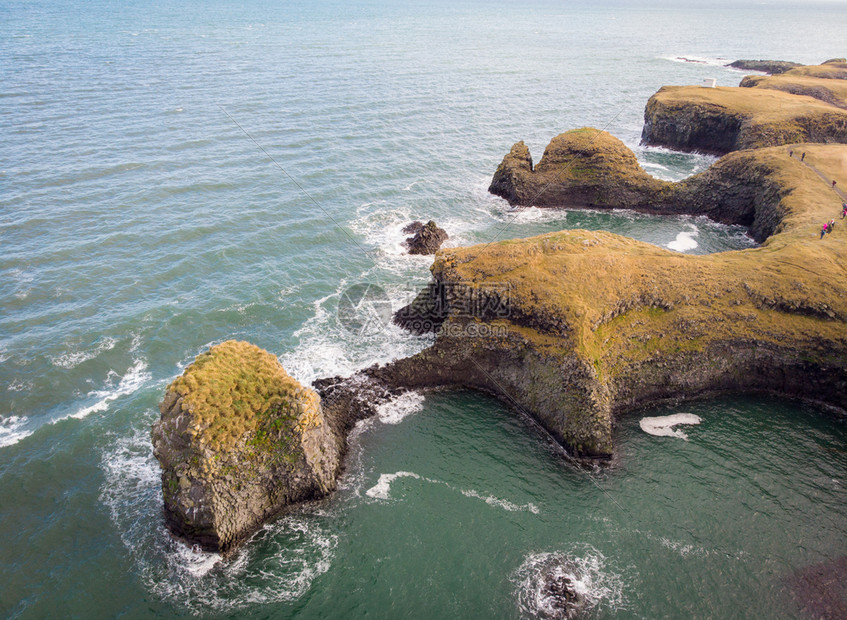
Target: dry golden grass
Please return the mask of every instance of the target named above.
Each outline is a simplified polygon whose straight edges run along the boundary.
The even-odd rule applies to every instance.
[[[701,350],[711,342],[738,339],[808,349],[810,358],[818,354],[810,343],[827,342],[847,346],[847,223],[843,223],[821,241],[819,231],[823,222],[840,216],[840,199],[826,182],[796,158],[788,157],[789,147],[774,147],[727,156],[768,162],[775,170],[773,176],[782,189],[781,207],[785,214],[780,232],[755,249],[701,256],[685,255],[606,232],[565,231],[519,240],[440,251],[432,272],[446,274],[448,279],[481,284],[509,284],[513,307],[529,315],[559,317],[567,324],[567,334],[553,343],[547,335],[535,331],[536,347],[550,351],[573,348],[606,376],[612,376],[627,364],[664,352]],[[806,152],[806,160],[842,186],[847,183],[847,145],[793,145],[795,153]],[[520,329],[522,336],[533,340],[533,330]]]
[[[748,76],[742,82],[743,86],[759,89],[771,89],[799,95],[809,96],[840,107],[847,107],[847,80],[827,79],[802,75],[782,74],[771,76]]]
[[[666,86],[654,95],[659,102],[672,106],[705,106],[723,109],[730,113],[751,119],[758,123],[786,122],[798,117],[809,117],[819,113],[829,113],[842,114],[847,118],[847,112],[843,111],[812,97],[797,95],[775,90],[732,87],[705,88],[700,86]]]
[[[202,354],[167,388],[182,397],[182,410],[191,416],[191,432],[204,446],[228,451],[249,433],[280,435],[320,425],[319,398],[313,390],[304,387],[286,373],[275,356],[247,342],[227,341]]]

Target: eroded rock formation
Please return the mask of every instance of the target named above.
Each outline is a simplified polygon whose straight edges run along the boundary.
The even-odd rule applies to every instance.
[[[781,74],[794,68],[803,66],[802,64],[788,61],[768,60],[737,60],[725,66],[747,71],[757,71],[772,74]]]
[[[409,254],[428,255],[435,254],[441,246],[448,238],[447,232],[443,229],[438,227],[434,221],[430,220],[425,224],[419,221],[413,222],[404,228],[402,232],[413,235],[406,239],[405,243],[409,250]]]
[[[170,385],[160,406],[161,417],[152,430],[154,453],[161,466],[166,524],[174,534],[207,550],[227,552],[268,519],[290,504],[322,496],[335,488],[344,442],[324,417],[318,395],[286,374],[276,357],[246,342],[227,341],[202,354]]]

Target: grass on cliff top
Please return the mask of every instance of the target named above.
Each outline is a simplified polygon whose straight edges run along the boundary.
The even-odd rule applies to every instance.
[[[579,355],[594,361],[595,368],[613,372],[622,365],[663,352],[698,350],[715,340],[734,339],[807,347],[810,342],[847,341],[844,319],[823,318],[828,310],[847,318],[847,223],[842,222],[821,241],[819,233],[822,221],[840,217],[840,200],[828,184],[798,160],[801,152],[830,179],[834,177],[839,185],[847,184],[847,145],[794,145],[795,159],[788,156],[789,146],[734,153],[728,156],[747,163],[766,162],[775,169],[774,178],[783,189],[780,202],[785,216],[781,230],[759,248],[701,256],[686,255],[610,233],[575,230],[439,252],[432,271],[445,273],[449,279],[508,287],[514,311],[525,316],[550,317],[563,321]],[[541,332],[534,343],[539,348],[556,352]],[[522,330],[522,335],[533,341],[530,330]]]
[[[841,106],[847,106],[847,80],[840,80],[824,79],[801,75],[780,74],[771,76],[756,76],[744,79],[755,84],[751,88],[779,90],[809,96],[819,99],[821,93],[825,96],[830,97]]]
[[[794,68],[781,75],[789,76],[806,76],[827,79],[834,79],[847,80],[847,63],[842,63],[830,63],[819,65],[812,65]]]
[[[248,433],[255,433],[256,438],[288,435],[319,424],[319,398],[313,390],[304,387],[286,373],[275,356],[250,343],[237,341],[226,341],[199,355],[191,365],[167,388],[182,397],[182,410],[191,416],[191,432],[203,445],[219,450],[230,450]]]
[[[796,95],[782,91],[763,88],[723,87],[709,88],[698,86],[664,86],[653,97],[656,101],[668,106],[690,108],[692,104],[709,107],[716,106],[746,118],[754,118],[758,122],[788,121],[794,119],[824,113],[847,116],[847,111],[841,109],[809,96]]]

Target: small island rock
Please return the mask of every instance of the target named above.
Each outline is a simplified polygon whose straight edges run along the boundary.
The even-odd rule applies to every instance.
[[[447,232],[443,229],[438,227],[434,221],[431,220],[425,224],[419,221],[413,222],[404,228],[403,232],[407,234],[412,234],[413,236],[406,239],[405,244],[409,248],[409,254],[428,255],[434,254],[448,237]]]
[[[269,518],[290,504],[319,497],[334,489],[343,447],[322,411],[319,395],[290,377],[272,354],[246,342],[227,341],[202,354],[169,386],[160,407],[161,417],[152,428],[153,451],[161,466],[166,525],[176,535],[209,551],[228,552]]]

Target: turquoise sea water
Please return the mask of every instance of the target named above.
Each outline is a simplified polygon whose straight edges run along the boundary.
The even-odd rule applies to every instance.
[[[847,555],[844,483],[847,443],[844,423],[793,403],[737,398],[659,412],[697,412],[704,420],[683,440],[644,435],[635,416],[620,421],[618,463],[607,470],[582,472],[498,401],[469,392],[410,395],[356,431],[341,492],[273,522],[232,559],[198,553],[168,539],[162,526],[158,468],[150,451],[149,432],[164,388],[200,351],[227,338],[247,339],[279,355],[288,371],[305,382],[416,352],[429,342],[393,329],[354,339],[334,313],[344,289],[362,281],[381,285],[397,308],[428,280],[429,258],[403,255],[401,227],[413,219],[437,219],[457,246],[568,228],[604,229],[691,253],[749,248],[744,231],[695,218],[657,218],[618,212],[513,211],[486,191],[491,174],[514,141],[524,139],[537,162],[551,136],[584,124],[607,129],[634,149],[648,172],[673,180],[706,168],[714,159],[638,147],[644,104],[662,84],[700,83],[707,76],[732,86],[744,75],[720,66],[736,58],[776,58],[815,63],[844,53],[845,4],[643,7],[545,2],[316,3],[0,2],[0,534],[0,616],[187,615],[275,617],[522,617],[544,612],[533,592],[539,565],[560,554],[578,560],[595,617],[796,617],[801,610],[791,581],[799,570]]]

